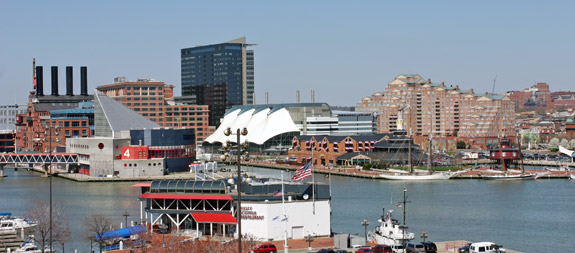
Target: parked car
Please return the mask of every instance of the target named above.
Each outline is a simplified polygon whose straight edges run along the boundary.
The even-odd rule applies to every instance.
[[[469,253],[469,246],[472,244],[470,243],[466,244],[468,245],[459,248],[457,252],[460,253]]]
[[[267,243],[269,244],[262,244],[251,250],[251,252],[256,253],[263,252],[267,253],[269,252],[273,253],[277,253],[277,249],[275,245],[273,244]]]
[[[321,249],[316,252],[318,253],[334,253],[336,252],[332,249]]]
[[[414,242],[409,242],[405,244],[405,246],[406,252],[410,253],[417,252],[425,252],[425,248],[423,244]]]
[[[387,245],[379,244],[381,245],[377,245],[373,247],[372,248],[373,252],[376,253],[393,253],[391,246]]]
[[[469,247],[469,252],[472,253],[498,253],[505,252],[505,250],[501,248],[502,247],[491,242],[479,242],[477,243],[472,243]]]
[[[437,247],[435,243],[431,242],[427,241],[429,242],[422,242],[423,246],[424,244],[424,249],[426,253],[436,253],[437,251]]]
[[[369,247],[363,247],[359,249],[355,252],[360,253],[373,253],[374,251]]]
[[[406,248],[402,245],[400,244],[397,244],[389,246],[391,247],[394,253],[404,253],[404,248]]]

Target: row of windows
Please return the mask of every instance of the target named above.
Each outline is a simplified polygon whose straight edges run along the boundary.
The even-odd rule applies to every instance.
[[[132,110],[137,111],[156,111],[157,108],[152,107],[150,108],[135,108]],[[158,111],[161,111],[161,108],[158,108]]]
[[[70,148],[84,149],[88,149],[89,147],[88,145],[74,144],[69,145],[72,147]]]
[[[79,130],[75,130],[69,131],[71,130],[65,130],[65,136],[68,137],[80,137],[79,135],[80,131]],[[88,136],[87,131],[88,130],[82,130],[82,137],[86,137]],[[72,133],[72,135],[69,134]]]

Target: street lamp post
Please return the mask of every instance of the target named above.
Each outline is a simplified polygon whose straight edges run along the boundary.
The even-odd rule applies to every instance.
[[[125,211],[122,216],[126,217],[125,218],[125,227],[128,227],[127,218],[127,217],[131,215],[130,214],[127,209],[126,211],[125,209]]]
[[[363,227],[364,225],[364,230],[365,242],[367,245],[367,226],[369,226],[370,222],[368,220],[364,219],[361,224]]]
[[[312,251],[311,242],[316,238],[312,235],[307,234],[309,235],[305,236],[305,241],[308,242],[308,251],[311,251],[311,249]]]
[[[427,237],[428,239],[428,234],[426,232],[422,232],[420,236],[423,240],[424,243]]]
[[[52,168],[52,164],[53,160],[52,153],[52,144],[53,138],[52,134],[54,131],[54,135],[57,136],[59,135],[59,131],[57,126],[52,126],[46,125],[45,128],[46,130],[44,134],[44,142],[48,141],[49,147],[49,154],[48,158],[49,160],[47,169],[49,178],[49,229],[50,251],[53,251],[53,219],[52,198],[52,175],[53,177]],[[59,141],[56,136],[56,142],[58,143]],[[46,136],[48,136],[48,140],[46,140]]]
[[[167,230],[168,226],[164,224],[162,224],[158,227],[160,228],[160,233],[162,233],[162,239],[163,243],[162,244],[162,248],[166,248],[165,239],[164,235],[168,232]]]
[[[237,184],[238,200],[237,210],[238,230],[238,252],[240,253],[242,252],[242,248],[241,217],[241,185],[242,181],[241,176],[241,157],[242,153],[241,146],[240,141],[241,143],[240,137],[241,135],[246,136],[248,133],[247,127],[242,129],[236,129],[237,145],[237,166],[238,180]],[[247,151],[248,149],[248,144],[247,139],[243,145],[243,154],[246,161],[249,159],[249,155]],[[232,132],[230,128],[227,128],[224,133],[227,136],[231,136]],[[229,139],[224,145],[224,149],[229,149],[231,145]],[[227,152],[223,158],[224,162],[229,156]]]

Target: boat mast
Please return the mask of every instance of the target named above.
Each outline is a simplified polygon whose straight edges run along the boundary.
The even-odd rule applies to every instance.
[[[427,149],[429,149],[428,153],[429,151],[428,160],[428,170],[429,174],[431,174],[433,173],[432,168],[432,135],[430,135],[429,144],[429,148]]]
[[[407,191],[405,187],[404,189],[403,200],[402,204],[403,202],[403,224],[405,227],[406,223],[406,202],[407,204],[406,199],[406,193]]]
[[[409,135],[408,138],[408,154],[409,172],[410,174],[413,173],[412,158],[412,154],[411,139],[411,135]]]
[[[498,125],[499,127],[497,135],[498,137],[499,146],[500,156],[502,163],[503,167],[503,171],[505,171],[506,173],[507,170],[504,158],[503,157],[502,144],[502,140],[500,136],[501,130],[501,126],[502,120],[501,122],[500,114],[496,114],[498,115],[497,119],[499,120],[499,124]]]
[[[502,145],[501,143],[502,139],[499,137],[499,133],[498,135],[498,139],[499,145],[500,156],[502,163],[503,167],[503,171],[507,171],[504,158],[503,157]]]
[[[285,209],[285,197],[284,199],[285,193],[284,184],[283,169],[281,172],[281,181],[282,187],[281,191],[282,197],[282,208],[283,216],[284,216],[281,220],[282,222],[286,222],[284,224],[284,252],[288,253],[288,248],[287,229],[287,219],[287,215]]]
[[[524,168],[523,157],[521,149],[520,136],[518,132],[517,135],[517,142],[518,150],[520,158],[520,162],[521,168],[522,173],[524,173]]]

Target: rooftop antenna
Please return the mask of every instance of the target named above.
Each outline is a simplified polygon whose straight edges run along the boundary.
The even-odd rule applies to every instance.
[[[300,92],[298,89],[296,92],[296,100],[299,105],[300,102]]]
[[[496,81],[497,77],[497,73],[496,75],[493,82],[492,93],[491,92],[492,95],[496,93],[494,93]]]

